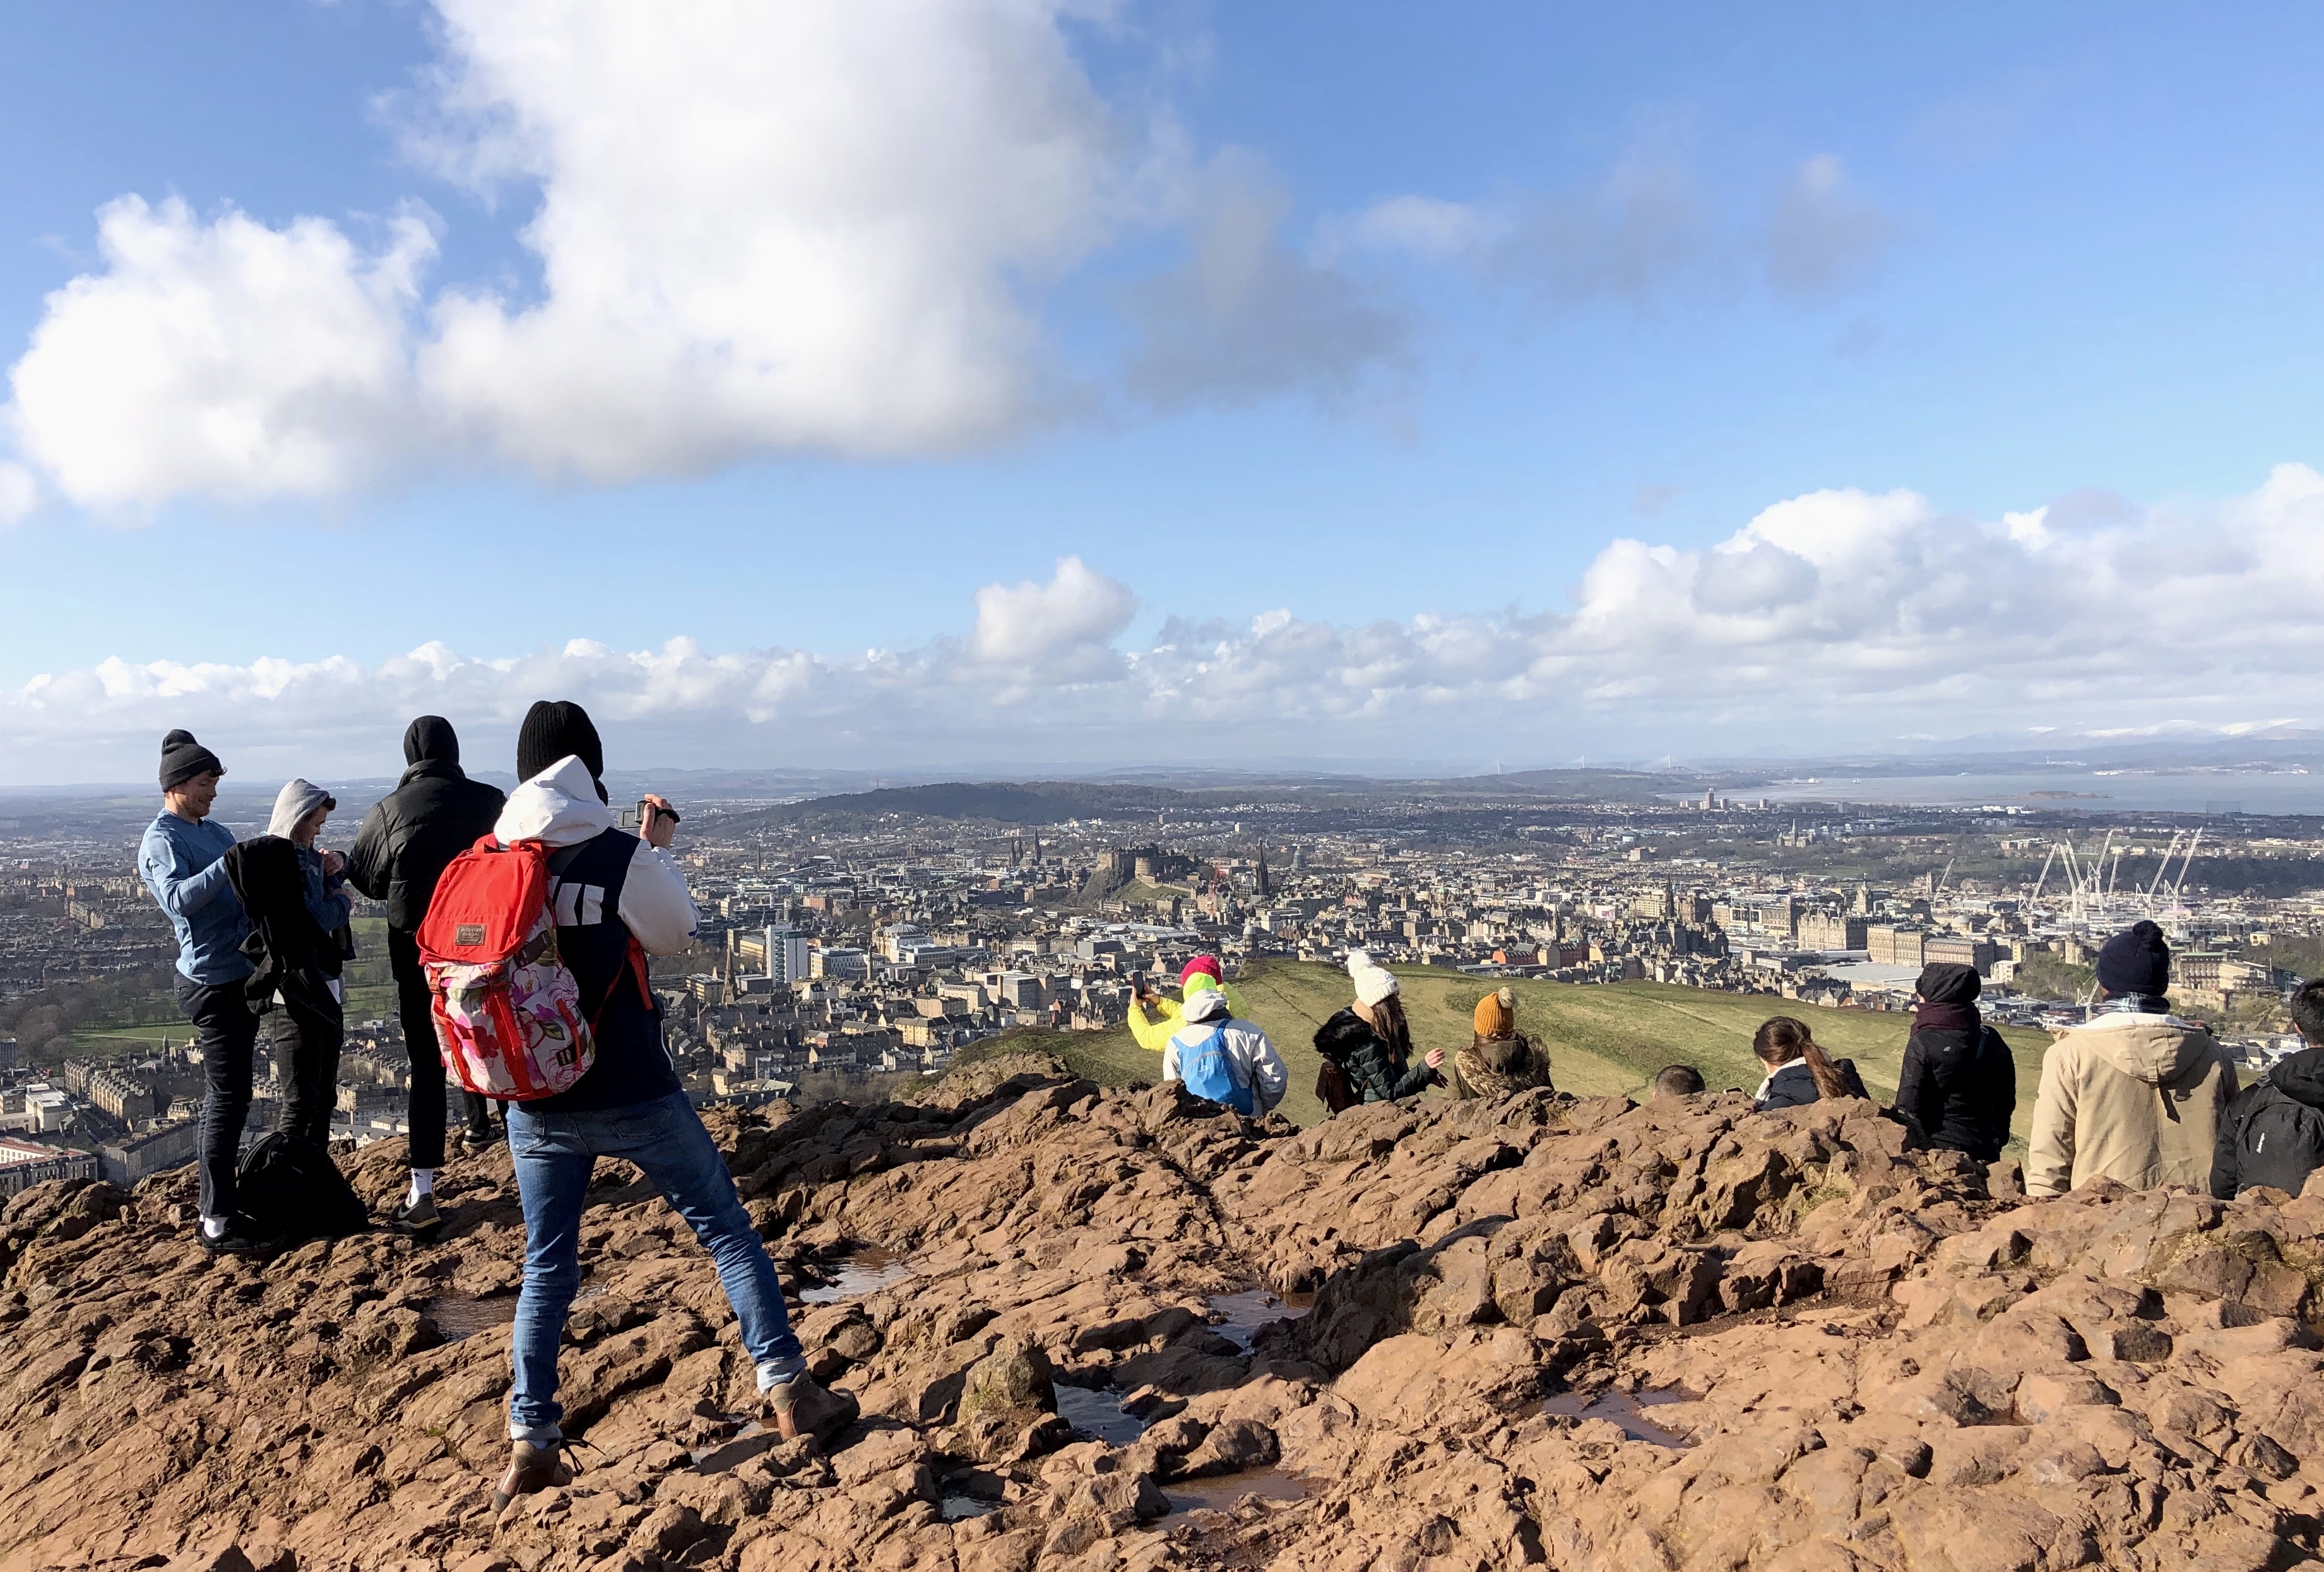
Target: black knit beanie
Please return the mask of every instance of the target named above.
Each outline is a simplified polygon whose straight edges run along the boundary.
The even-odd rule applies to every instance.
[[[2162,930],[2152,921],[2141,921],[2126,931],[2109,939],[2100,950],[2096,963],[2098,982],[2109,995],[2118,997],[2132,995],[2158,997],[2168,993],[2171,952]]]
[[[566,701],[539,701],[530,708],[521,726],[518,741],[517,769],[521,782],[531,780],[567,756],[577,756],[588,768],[602,801],[606,795],[602,780],[604,766],[601,739],[588,714],[579,704]]]
[[[162,740],[159,778],[161,788],[166,792],[207,773],[225,774],[225,767],[211,751],[198,743],[190,732],[181,730],[172,730]]]

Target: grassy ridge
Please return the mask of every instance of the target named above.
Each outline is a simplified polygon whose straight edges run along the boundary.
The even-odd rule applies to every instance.
[[[1588,986],[1514,979],[1520,1028],[1545,1043],[1558,1088],[1580,1095],[1638,1094],[1663,1065],[1682,1061],[1696,1065],[1711,1089],[1756,1087],[1764,1072],[1748,1049],[1752,1033],[1772,1015],[1791,1014],[1804,1021],[1833,1057],[1851,1058],[1876,1097],[1893,1097],[1911,1024],[1908,1016],[1815,1008],[1784,1000],[1651,983]],[[1281,1111],[1304,1126],[1325,1113],[1312,1090],[1320,1061],[1311,1043],[1315,1027],[1353,997],[1344,971],[1322,963],[1269,961],[1254,964],[1234,988],[1248,1016],[1267,1031],[1290,1070],[1291,1089]],[[1403,997],[1417,1047],[1452,1049],[1471,1038],[1470,1011],[1489,988],[1488,980],[1434,968],[1397,968]],[[1036,1045],[1061,1054],[1081,1074],[1105,1084],[1158,1078],[1159,1056],[1139,1048],[1125,1027],[1102,1034],[1043,1034]],[[2017,1057],[2019,1089],[2015,1131],[2021,1141],[2029,1123],[2048,1034],[2006,1028],[2003,1034]]]

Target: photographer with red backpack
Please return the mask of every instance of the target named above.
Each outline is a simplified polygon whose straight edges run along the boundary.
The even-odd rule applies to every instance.
[[[812,1433],[829,1445],[857,1416],[853,1397],[825,1391],[808,1378],[773,1266],[737,1195],[729,1170],[679,1082],[648,979],[645,955],[678,953],[692,942],[697,916],[682,873],[668,852],[678,816],[660,797],[643,799],[639,835],[622,831],[606,803],[599,735],[580,705],[539,702],[524,717],[518,744],[519,785],[494,827],[493,841],[459,858],[443,878],[421,934],[447,1062],[466,1085],[485,1078],[508,1102],[508,1138],[527,1227],[526,1261],[512,1333],[512,1462],[496,1492],[497,1503],[563,1482],[557,1354],[579,1278],[580,1223],[595,1160],[605,1156],[635,1163],[691,1227],[715,1261],[774,1426],[786,1438]],[[459,945],[486,943],[506,915],[464,906],[472,892],[523,887],[550,921],[522,912],[497,966],[458,964]],[[546,865],[546,884],[503,877],[513,855],[519,876]]]

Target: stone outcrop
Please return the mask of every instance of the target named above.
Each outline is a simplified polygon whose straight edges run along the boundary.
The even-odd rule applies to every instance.
[[[562,1357],[575,1480],[493,1513],[522,1228],[505,1154],[463,1161],[437,1181],[454,1222],[427,1246],[383,1233],[304,1246],[267,1264],[208,1257],[190,1238],[191,1179],[36,1186],[0,1212],[0,1567],[610,1569],[1455,1568],[2275,1568],[2314,1558],[2324,1476],[2324,1189],[2227,1202],[2104,1187],[2028,1203],[2011,1172],[1904,1149],[1902,1129],[1858,1101],[1757,1116],[1734,1094],[1643,1108],[1529,1091],[1503,1101],[1368,1106],[1309,1130],[1221,1113],[1169,1088],[1107,1091],[1031,1059],[974,1067],[915,1107],[773,1108],[712,1117],[746,1203],[778,1260],[816,1373],[860,1396],[864,1417],[830,1454],[768,1430],[709,1262],[634,1170],[604,1164],[584,1228],[585,1285]],[[401,1181],[398,1145],[348,1159],[357,1190],[383,1209]],[[1292,1303],[1256,1328],[1213,1302],[1264,1285]],[[847,1259],[875,1248],[906,1262],[909,1276],[853,1278]]]

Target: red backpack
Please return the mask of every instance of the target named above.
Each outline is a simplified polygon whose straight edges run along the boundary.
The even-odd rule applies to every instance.
[[[447,867],[415,938],[432,996],[432,1014],[442,1064],[464,1089],[503,1101],[531,1101],[568,1090],[594,1063],[594,1019],[581,1016],[576,980],[559,957],[548,899],[551,853],[540,841],[524,839],[504,846],[489,833]],[[630,969],[650,1008],[642,951],[632,937],[629,948]]]

